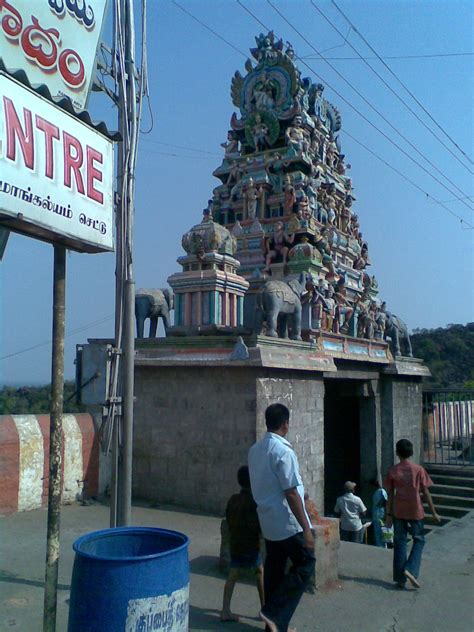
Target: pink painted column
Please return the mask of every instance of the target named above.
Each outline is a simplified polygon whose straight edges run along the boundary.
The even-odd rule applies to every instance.
[[[202,291],[201,293],[200,291],[196,293],[196,324],[198,325],[202,325]]]
[[[187,293],[183,295],[183,297],[185,302],[184,315],[184,323],[186,326],[190,326],[192,321],[191,320],[192,303],[191,298],[191,294],[192,293],[188,292]]]

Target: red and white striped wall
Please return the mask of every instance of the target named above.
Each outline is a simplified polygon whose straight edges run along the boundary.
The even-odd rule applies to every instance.
[[[49,431],[50,419],[49,415],[2,415],[0,419],[0,514],[10,513],[38,508],[47,504],[49,469]],[[98,437],[92,416],[88,414],[64,414],[63,422],[62,474],[63,473],[62,502],[72,501],[77,499],[97,496],[100,491],[99,468],[100,454]]]

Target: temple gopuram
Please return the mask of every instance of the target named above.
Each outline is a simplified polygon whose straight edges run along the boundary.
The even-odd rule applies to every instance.
[[[268,279],[287,279],[304,274],[303,319],[302,326],[304,339],[318,343],[320,348],[386,359],[386,345],[376,343],[383,341],[387,317],[385,302],[378,300],[377,280],[366,271],[370,263],[368,245],[361,232],[358,217],[353,208],[355,197],[338,136],[342,123],[339,111],[323,97],[324,86],[302,77],[295,63],[293,48],[275,40],[273,33],[258,36],[245,67],[248,74],[235,73],[231,88],[232,102],[240,111],[232,115],[231,124],[224,147],[224,161],[213,173],[222,182],[214,191],[208,207],[214,220],[228,228],[237,241],[236,257],[241,265],[239,273],[249,281],[244,323],[249,329],[255,326],[255,299]],[[337,333],[372,341],[363,345],[340,338]],[[299,331],[290,332],[290,337],[299,339]]]
[[[174,293],[174,324],[166,327],[166,337],[136,339],[133,493],[138,497],[219,513],[235,488],[235,471],[246,462],[248,447],[265,432],[263,412],[270,403],[281,401],[291,409],[290,438],[298,454],[305,486],[321,511],[330,512],[344,480],[356,481],[363,498],[367,498],[370,480],[383,474],[393,462],[395,441],[408,437],[419,451],[422,410],[421,378],[429,372],[412,354],[407,328],[379,296],[377,280],[370,272],[369,246],[362,233],[363,210],[358,210],[348,163],[340,142],[341,114],[325,97],[324,86],[300,75],[293,48],[270,33],[259,35],[245,64],[245,74],[236,71],[231,82],[232,112],[221,164],[213,172],[218,182],[199,221],[181,238],[185,254],[178,259],[181,269],[167,279]],[[150,297],[150,317],[163,316],[161,301]]]

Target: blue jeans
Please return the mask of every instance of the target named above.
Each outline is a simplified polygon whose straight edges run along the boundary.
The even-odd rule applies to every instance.
[[[425,542],[423,531],[424,525],[422,520],[409,520],[394,518],[394,544],[393,567],[393,580],[398,583],[406,583],[406,578],[404,574],[404,570],[408,570],[413,576],[418,577],[420,569],[422,553]],[[412,547],[407,560],[407,534],[410,534],[413,539]]]
[[[301,532],[289,538],[281,541],[273,541],[265,540],[266,550],[266,557],[264,571],[264,581],[265,603],[261,611],[270,619],[275,622],[278,627],[279,632],[287,632],[288,626],[304,591],[315,569],[315,558],[313,553],[304,546],[304,539]],[[289,558],[292,564],[289,572],[285,574],[285,569]]]

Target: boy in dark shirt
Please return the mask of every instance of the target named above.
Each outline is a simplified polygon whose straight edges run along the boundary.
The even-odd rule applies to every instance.
[[[237,477],[241,489],[240,493],[234,495],[229,499],[226,510],[226,519],[228,524],[230,536],[230,548],[231,558],[229,575],[224,588],[223,602],[221,617],[222,622],[238,621],[239,617],[231,612],[230,605],[235,584],[240,575],[242,569],[254,569],[256,576],[256,581],[261,607],[264,603],[263,578],[263,567],[260,552],[260,528],[256,508],[256,504],[252,496],[250,486],[249,471],[247,466],[243,466],[238,470]]]

